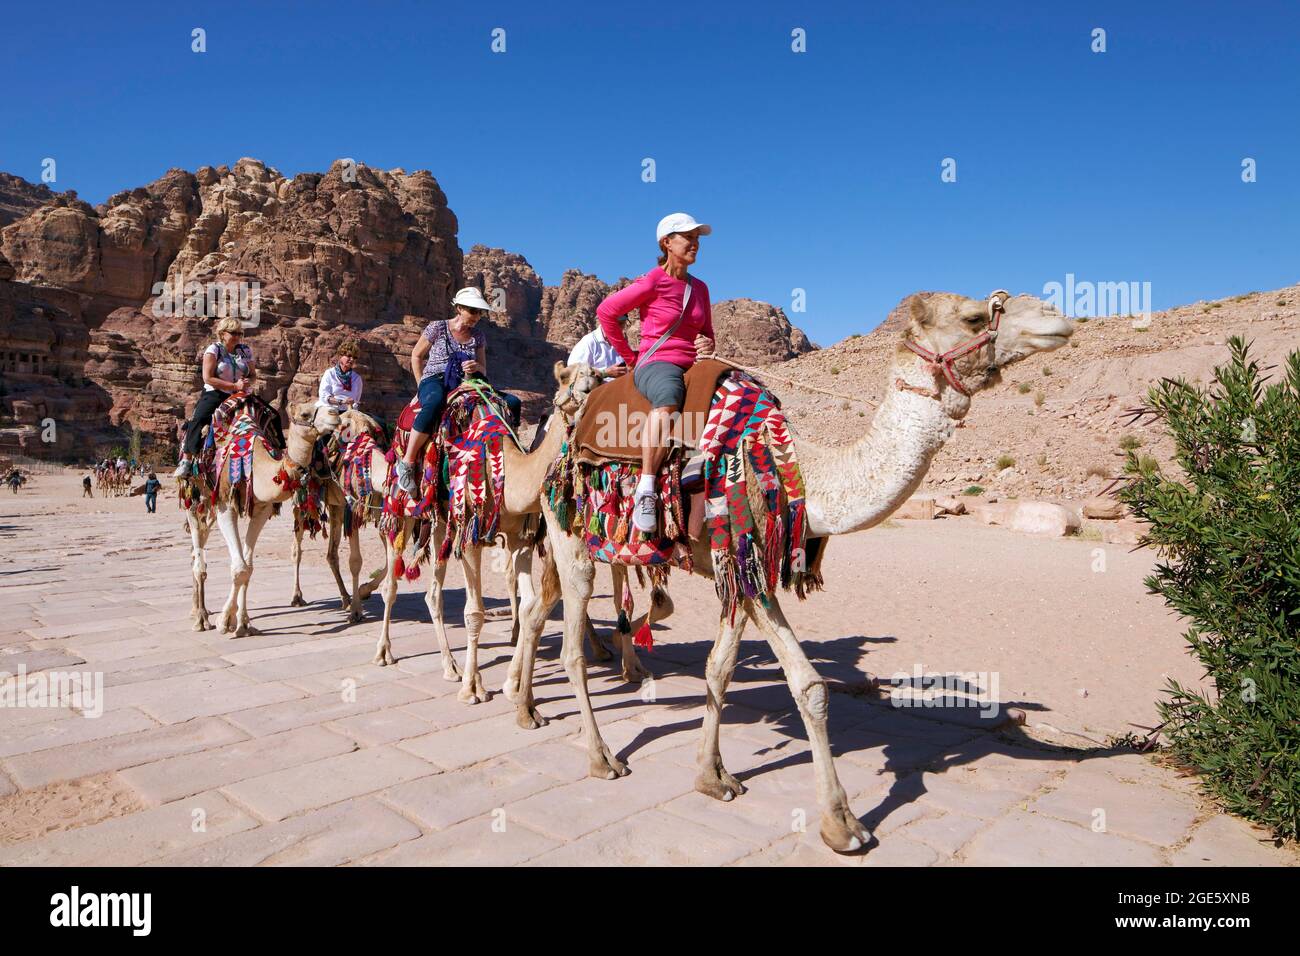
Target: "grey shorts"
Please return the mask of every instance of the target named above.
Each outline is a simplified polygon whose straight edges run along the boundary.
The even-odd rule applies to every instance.
[[[685,390],[684,378],[685,368],[666,361],[652,361],[644,365],[638,364],[634,369],[634,385],[649,401],[652,408],[657,408],[670,406],[680,410],[684,400]]]

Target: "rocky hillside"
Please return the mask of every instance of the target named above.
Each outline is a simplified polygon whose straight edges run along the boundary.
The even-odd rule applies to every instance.
[[[922,492],[955,493],[977,483],[990,495],[1079,499],[1095,495],[1122,471],[1125,444],[1165,462],[1173,449],[1153,428],[1127,425],[1124,410],[1140,404],[1150,384],[1164,375],[1208,383],[1214,367],[1227,359],[1226,339],[1237,333],[1254,342],[1256,356],[1272,365],[1300,346],[1300,285],[1271,292],[1257,292],[1212,302],[1199,302],[1153,314],[1149,329],[1134,329],[1131,318],[1115,317],[1078,321],[1070,346],[1009,366],[999,387],[975,397],[969,417],[934,460]],[[889,365],[903,326],[897,310],[871,334],[855,336],[791,361],[768,366],[769,382],[781,397],[799,434],[828,445],[852,442],[869,427],[874,406],[882,397]],[[786,377],[867,401],[832,399],[799,389]]]
[[[53,199],[56,195],[47,185],[30,183],[20,177],[0,171],[0,229],[24,217]]]

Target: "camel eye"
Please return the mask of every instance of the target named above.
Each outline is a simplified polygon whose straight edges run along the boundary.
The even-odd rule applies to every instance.
[[[970,316],[964,317],[964,321],[973,328],[976,328],[983,324],[985,316],[981,315],[974,315]]]

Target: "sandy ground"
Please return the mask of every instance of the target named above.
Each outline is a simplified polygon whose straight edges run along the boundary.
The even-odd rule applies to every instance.
[[[444,684],[419,585],[402,585],[394,634],[397,669],[369,665],[383,605],[372,598],[365,623],[347,627],[325,567],[323,542],[309,542],[303,565],[307,609],[289,609],[291,525],[288,513],[270,522],[258,549],[251,601],[260,636],[238,640],[189,630],[188,544],[170,487],[149,516],[141,498],[81,498],[80,475],[39,476],[19,494],[0,496],[0,586],[8,610],[0,635],[0,669],[85,665],[107,669],[125,688],[103,719],[123,722],[115,729],[86,731],[69,715],[0,710],[0,862],[139,862],[121,829],[174,806],[176,762],[212,754],[195,779],[221,770],[203,796],[240,821],[205,853],[169,842],[153,856],[173,862],[488,862],[479,846],[465,859],[453,835],[471,824],[444,812],[478,787],[495,793],[479,814],[518,790],[530,847],[489,859],[505,862],[839,862],[805,834],[790,836],[786,809],[761,839],[689,787],[706,659],[717,608],[710,583],[677,574],[671,585],[678,612],[658,634],[648,662],[658,688],[674,690],[669,706],[646,701],[600,664],[591,673],[599,722],[634,769],[622,794],[652,785],[638,763],[681,786],[619,818],[567,831],[568,803],[545,808],[545,797],[602,782],[585,781],[574,708],[558,661],[558,629],[546,631],[539,669],[539,706],[556,721],[516,743],[512,709],[498,692],[509,653],[507,624],[490,624],[483,656],[492,702],[470,709]],[[1275,848],[1244,822],[1217,814],[1186,779],[1146,758],[1104,746],[1109,738],[1153,726],[1156,700],[1167,678],[1196,683],[1200,669],[1184,650],[1180,622],[1142,587],[1153,555],[1092,541],[1031,538],[961,518],[922,522],[901,521],[833,541],[823,567],[828,590],[785,608],[812,661],[836,685],[830,724],[847,790],[882,842],[866,859],[876,863],[997,862],[1296,863],[1293,848]],[[812,788],[805,737],[766,642],[747,632],[724,726],[724,756],[745,779],[779,781],[797,772],[799,787]],[[998,729],[965,711],[901,712],[864,689],[868,679],[918,671],[926,675],[961,674],[987,692],[983,700],[1026,712],[1026,726]],[[280,807],[282,791],[311,790],[320,780],[252,752],[241,769],[239,756],[272,733],[352,740],[349,753],[302,753],[301,760],[375,759],[371,790],[339,791],[299,807]],[[1145,813],[1169,799],[1179,804],[1116,842],[1059,849],[1088,831],[1066,806],[1112,784]],[[381,710],[304,727],[298,715],[343,674],[395,695]],[[362,839],[352,814],[373,834],[391,825],[392,839],[323,855],[302,850],[304,820],[336,842]],[[215,533],[209,552],[209,610],[224,601],[225,549]],[[454,647],[463,646],[461,574],[452,566],[447,609]],[[253,852],[244,830],[299,847],[290,860]],[[870,748],[895,737],[926,751],[881,764]],[[598,628],[611,624],[608,576],[600,572],[593,612]],[[503,577],[485,560],[488,608],[504,605]],[[467,775],[453,795],[411,797],[409,787],[446,787],[451,774]],[[218,735],[176,750],[155,742],[167,733]],[[948,793],[951,764],[986,782]],[[378,567],[381,551],[373,531],[365,538],[366,570]],[[677,854],[644,850],[645,841],[685,844]],[[1025,857],[998,856],[1021,834]],[[286,746],[324,746],[295,736]],[[530,793],[539,778],[555,789]]]

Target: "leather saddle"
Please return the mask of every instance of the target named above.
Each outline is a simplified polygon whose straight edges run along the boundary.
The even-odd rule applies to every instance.
[[[649,402],[637,389],[630,372],[598,387],[588,395],[573,438],[576,457],[586,464],[601,464],[613,461],[641,462],[640,435],[647,423],[651,408]],[[673,420],[669,441],[692,449],[697,448],[719,382],[732,368],[715,359],[701,359],[685,372],[685,396],[681,414]]]

